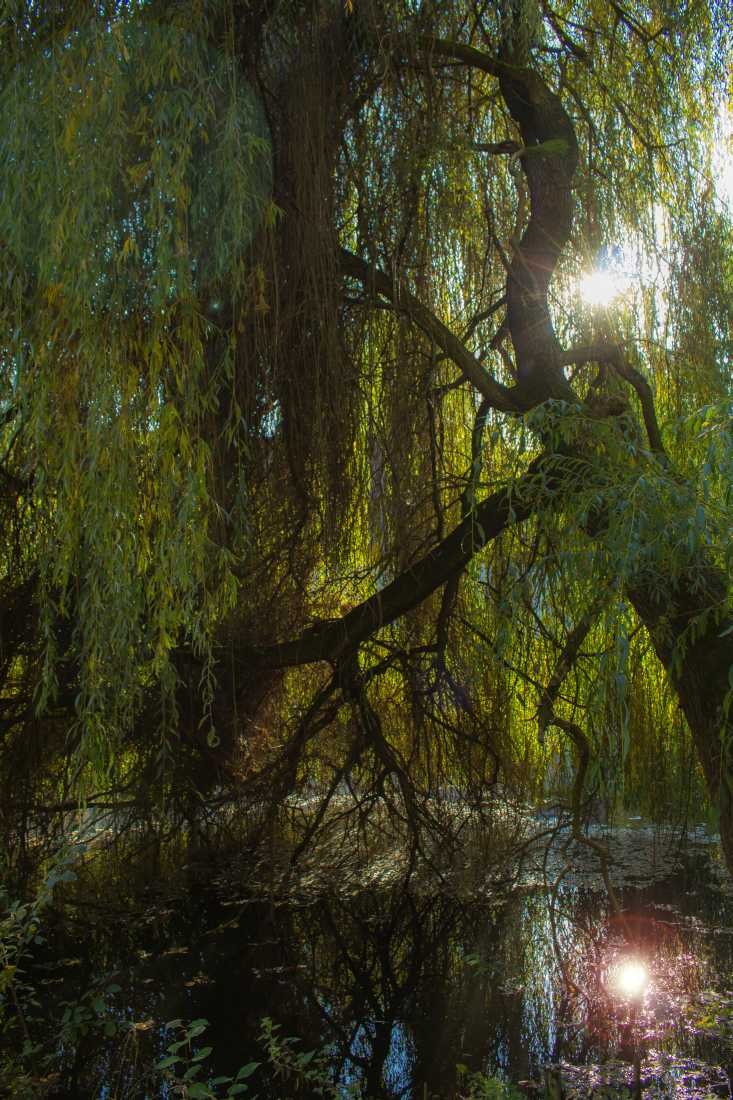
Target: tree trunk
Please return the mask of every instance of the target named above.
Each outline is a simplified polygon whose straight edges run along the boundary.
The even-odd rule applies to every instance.
[[[730,745],[733,729],[726,707],[726,700],[731,688],[731,670],[733,666],[733,624],[723,613],[726,597],[726,586],[723,576],[703,559],[693,564],[677,586],[669,582],[661,591],[657,577],[655,583],[637,584],[627,592],[634,607],[647,629],[658,657],[667,672],[691,731],[712,803],[719,807],[720,835],[728,869],[733,873],[733,776]]]

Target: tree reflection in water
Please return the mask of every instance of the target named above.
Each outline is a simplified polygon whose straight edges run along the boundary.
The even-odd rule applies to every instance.
[[[656,882],[619,891],[625,913],[611,920],[603,895],[580,875],[566,877],[558,890],[548,892],[529,880],[502,894],[462,896],[436,883],[370,888],[341,897],[336,880],[331,895],[303,895],[285,900],[249,896],[236,902],[200,885],[181,899],[165,927],[132,929],[128,941],[99,935],[93,951],[120,975],[127,1018],[207,1018],[213,1073],[230,1073],[249,1058],[262,1058],[256,1042],[263,1016],[274,1018],[284,1036],[299,1036],[301,1050],[326,1047],[335,1074],[344,1085],[359,1080],[369,1097],[456,1096],[456,1066],[506,1075],[511,1080],[541,1079],[546,1063],[596,1067],[614,1058],[631,1064],[637,1049],[646,1068],[661,1055],[721,1061],[721,1048],[684,1027],[685,1009],[695,992],[723,982],[733,969],[731,937],[714,931],[731,923],[729,902],[710,879],[695,897],[688,894],[692,879],[681,872]],[[645,960],[650,972],[649,992],[634,1006],[609,988],[608,975],[624,952]],[[262,1098],[281,1094],[264,1077],[254,1089]],[[99,1068],[90,1057],[87,1069],[90,1081]]]

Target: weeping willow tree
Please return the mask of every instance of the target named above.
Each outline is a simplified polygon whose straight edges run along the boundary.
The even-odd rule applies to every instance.
[[[6,829],[23,827],[38,806],[112,794],[145,804],[209,794],[217,784],[279,804],[307,781],[327,798],[350,784],[363,814],[382,802],[414,823],[445,784],[479,794],[494,786],[526,796],[561,790],[578,816],[594,791],[610,804],[636,797],[650,813],[706,791],[733,864],[731,536],[731,226],[718,180],[725,162],[731,10],[723,0],[676,5],[514,0],[499,5],[237,0],[30,4],[2,3],[0,159],[0,516],[0,766]],[[606,306],[580,295],[584,273],[625,269],[625,293]]]

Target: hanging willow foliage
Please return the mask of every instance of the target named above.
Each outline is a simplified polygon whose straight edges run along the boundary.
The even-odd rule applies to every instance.
[[[82,24],[37,41],[33,34],[6,51],[0,142],[0,258],[5,296],[5,337],[2,353],[4,392],[22,431],[21,481],[31,484],[18,537],[34,548],[44,669],[35,704],[41,711],[54,700],[61,659],[77,662],[75,710],[86,741],[101,760],[114,751],[115,732],[130,726],[146,682],[157,679],[169,692],[173,684],[170,650],[185,638],[210,666],[212,625],[237,596],[229,548],[217,540],[211,440],[204,429],[233,375],[231,338],[216,328],[224,294],[230,312],[248,296],[252,277],[251,241],[270,215],[272,151],[261,103],[226,49],[213,49],[202,30],[145,17],[144,5],[137,20],[128,9],[115,18],[91,11]],[[70,622],[71,637],[62,643],[57,630],[59,616]],[[221,431],[231,430],[234,408],[221,414]]]
[[[577,788],[618,804],[674,740],[675,795],[702,782],[687,773],[691,735],[714,801],[727,790],[727,666],[733,453],[730,437],[731,221],[714,184],[715,148],[731,50],[728,3],[676,5],[534,0],[494,5],[230,0],[183,5],[160,3],[3,6],[0,144],[0,310],[0,507],[9,539],[0,552],[0,703],[10,776],[32,726],[52,786],[65,743],[137,780],[193,778],[204,793],[222,771],[279,800],[313,777],[331,795],[343,781],[415,810],[415,799],[450,783],[478,794],[499,783],[528,796]],[[577,292],[580,273],[611,259],[629,270],[627,293],[610,311],[591,307]],[[698,685],[703,667],[714,685],[708,707]]]

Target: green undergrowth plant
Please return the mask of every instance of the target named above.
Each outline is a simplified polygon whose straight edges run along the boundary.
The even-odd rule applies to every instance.
[[[45,1072],[52,1056],[36,1036],[42,1004],[29,971],[29,965],[38,949],[45,941],[42,929],[43,920],[58,885],[75,877],[72,867],[83,851],[83,845],[75,843],[62,847],[50,862],[48,869],[29,900],[11,899],[4,887],[0,886],[0,1061],[0,1094],[17,1096],[32,1095],[32,1072]],[[74,1026],[78,1018],[69,1014],[63,1024]]]
[[[178,1018],[164,1025],[176,1036],[166,1047],[166,1055],[154,1065],[172,1094],[191,1100],[227,1100],[231,1097],[248,1095],[251,1100],[256,1100],[256,1087],[265,1076],[277,1087],[276,1096],[281,1100],[290,1100],[294,1097],[321,1097],[325,1100],[371,1100],[358,1080],[344,1082],[335,1071],[333,1059],[327,1045],[309,1050],[302,1049],[299,1037],[283,1035],[281,1026],[269,1017],[263,1017],[257,1043],[263,1051],[263,1060],[246,1062],[233,1076],[206,1077],[206,1064],[214,1049],[209,1045],[197,1046],[197,1042],[208,1028],[208,1020],[200,1019],[188,1023]],[[522,1100],[524,1093],[498,1076],[471,1071],[462,1063],[456,1067],[456,1086],[449,1097],[427,1090],[424,1095],[434,1100]]]
[[[0,886],[0,1096],[11,1096],[17,1100],[33,1100],[48,1095],[65,1080],[75,1080],[80,1064],[89,1048],[106,1040],[135,1035],[142,1025],[119,1018],[114,1009],[114,998],[122,989],[105,974],[97,975],[82,992],[70,999],[56,999],[50,1002],[41,986],[40,973],[49,973],[39,957],[46,943],[45,930],[58,886],[77,879],[76,870],[84,857],[87,845],[81,836],[74,835],[64,842],[48,862],[45,872],[27,899],[11,898],[7,890]]]
[[[207,1061],[214,1048],[210,1045],[197,1046],[196,1042],[209,1027],[207,1019],[200,1018],[187,1023],[181,1019],[174,1019],[165,1025],[166,1030],[174,1034],[173,1041],[167,1044],[165,1056],[158,1061],[154,1067],[168,1087],[171,1094],[184,1097],[188,1100],[224,1100],[249,1093],[250,1087],[247,1081],[262,1063],[251,1061],[241,1066],[234,1076],[226,1075],[206,1078]]]
[[[335,1081],[326,1048],[304,1051],[298,1050],[300,1039],[281,1035],[281,1027],[266,1016],[261,1022],[260,1042],[264,1048],[269,1066],[276,1079],[287,1085],[292,1090],[335,1100],[346,1100],[350,1098],[366,1100],[358,1083],[352,1083],[347,1086]]]
[[[458,1100],[524,1100],[525,1095],[522,1091],[500,1077],[479,1072],[470,1072],[465,1065],[459,1063],[457,1067],[458,1083]]]

